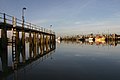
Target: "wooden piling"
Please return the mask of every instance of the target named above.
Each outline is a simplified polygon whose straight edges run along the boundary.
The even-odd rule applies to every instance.
[[[31,60],[32,56],[32,46],[33,48],[32,43],[33,43],[32,40],[31,31],[29,31],[29,57]]]
[[[46,35],[46,52],[48,52],[48,41],[49,43],[48,35]]]
[[[19,35],[19,31],[16,31],[16,63],[18,63],[20,59],[19,60],[20,54],[20,48],[21,44],[20,46]]]
[[[1,52],[1,57],[2,55],[1,60],[5,63],[2,63],[3,66],[3,71],[4,69],[6,73],[6,70],[4,68],[6,68],[8,64],[8,56],[7,51],[8,53],[7,44],[7,40],[8,42],[7,37],[7,32],[6,21],[6,17],[4,12],[4,24],[1,30],[1,47],[2,45],[1,49],[2,47]]]
[[[24,30],[22,30],[22,53],[21,53],[22,54],[22,61],[25,62],[25,59],[26,59],[26,54],[25,54],[25,33]],[[23,28],[24,29],[24,28]]]
[[[39,33],[37,33],[36,41],[37,47],[37,56],[39,53]]]
[[[36,56],[36,33],[34,31],[33,36],[33,49],[34,47],[33,54],[34,59]]]
[[[40,34],[40,55],[44,54],[43,53],[43,36],[44,35]]]

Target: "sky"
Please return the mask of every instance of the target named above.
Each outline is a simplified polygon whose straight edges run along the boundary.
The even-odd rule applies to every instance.
[[[22,9],[24,7],[26,7],[25,14],[25,20],[28,22],[30,22],[39,26],[49,29],[52,29],[58,36],[65,35],[75,35],[79,34],[98,33],[115,33],[120,34],[120,0],[0,0],[0,12],[3,12],[21,19]],[[50,25],[52,25],[52,27],[50,28]]]

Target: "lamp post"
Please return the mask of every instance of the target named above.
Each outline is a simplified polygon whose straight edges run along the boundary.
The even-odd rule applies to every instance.
[[[22,10],[22,50],[23,62],[25,62],[25,38],[24,25],[24,21],[25,23],[24,16],[24,10],[26,10],[25,6]]]
[[[50,34],[52,31],[51,29],[52,25],[50,25],[50,26]]]
[[[52,42],[52,36],[50,35],[50,45]],[[50,33],[51,35],[51,29],[52,25],[50,25]],[[51,46],[50,47],[51,49]]]
[[[24,21],[25,23],[24,16],[24,10],[26,10],[25,6],[22,10],[22,27],[24,27]]]

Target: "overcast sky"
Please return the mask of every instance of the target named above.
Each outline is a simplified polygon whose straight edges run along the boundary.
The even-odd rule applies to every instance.
[[[28,9],[25,12],[25,20],[29,22],[31,22],[35,24],[49,29],[50,27],[48,26],[53,25],[52,28],[57,34],[57,35],[61,35],[66,34],[64,35],[71,34],[69,35],[78,34],[97,33],[106,33],[110,32],[112,33],[116,33],[120,34],[120,0],[0,0],[0,12],[3,12],[17,17],[21,19],[21,16],[22,8],[25,7]]]

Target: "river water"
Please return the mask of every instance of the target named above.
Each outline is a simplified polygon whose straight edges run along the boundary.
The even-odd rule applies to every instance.
[[[98,43],[100,44],[90,43],[74,42],[68,41],[66,42],[62,41],[64,42],[56,43],[56,49],[44,56],[35,60],[31,63],[17,70],[14,70],[14,72],[6,77],[4,77],[4,80],[120,80],[120,46],[119,44],[115,45],[111,44],[104,44]],[[1,62],[0,64],[0,69],[2,72]],[[11,59],[10,54],[8,60],[10,60]],[[11,65],[11,62],[9,62],[9,65]],[[10,49],[9,50],[10,52]]]

